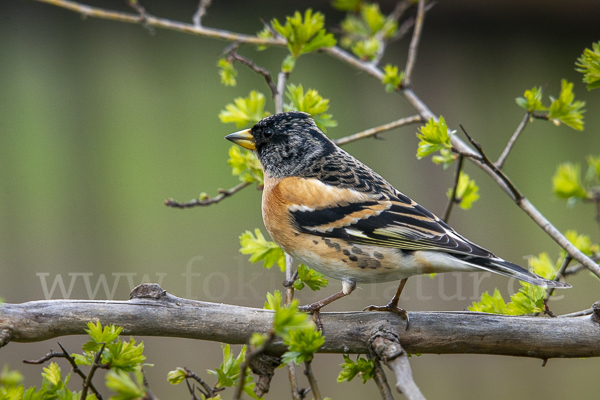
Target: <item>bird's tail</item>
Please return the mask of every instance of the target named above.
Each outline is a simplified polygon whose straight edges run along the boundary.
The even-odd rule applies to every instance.
[[[562,289],[563,288],[571,288],[571,284],[546,279],[535,274],[518,265],[496,257],[492,258],[471,256],[452,255],[475,267],[495,273],[520,280],[529,283],[542,287]]]

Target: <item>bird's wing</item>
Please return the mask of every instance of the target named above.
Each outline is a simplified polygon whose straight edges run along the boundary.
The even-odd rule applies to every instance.
[[[317,179],[286,178],[279,185],[279,190],[286,200],[293,221],[299,231],[319,236],[334,237],[353,243],[394,248],[408,251],[425,250],[446,252],[471,256],[494,257],[492,253],[461,236],[448,225],[426,209],[398,191],[391,193],[366,193],[347,188],[328,185]]]

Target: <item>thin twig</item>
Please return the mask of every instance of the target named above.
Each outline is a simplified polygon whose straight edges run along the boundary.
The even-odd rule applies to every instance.
[[[277,114],[283,112],[284,97],[284,93],[287,79],[289,77],[289,73],[282,71],[278,73],[278,79],[275,100],[275,108]]]
[[[576,312],[570,313],[568,314],[558,315],[557,318],[566,318],[583,316],[592,314],[594,311],[593,307],[588,309],[583,310]]]
[[[495,164],[491,162],[487,156],[483,151],[482,146],[471,137],[466,131],[462,125],[459,125],[461,129],[469,141],[477,150],[481,157],[480,161],[494,171],[496,175],[500,178],[509,189],[514,197],[516,202],[519,203],[524,197],[516,187],[512,183],[508,177],[499,169],[497,168]]]
[[[316,379],[312,370],[311,361],[305,361],[305,375],[306,375],[310,385],[310,387],[313,393],[313,398],[316,400],[320,400],[322,399],[318,386]]]
[[[204,393],[209,397],[214,397],[215,395],[219,390],[210,386],[195,373],[186,367],[182,368],[185,370],[186,374],[186,382],[188,377],[189,378],[193,379],[197,382],[203,387],[206,392]]]
[[[553,280],[558,281],[563,277],[566,270],[568,266],[573,259],[570,255],[567,254],[555,276]],[[547,303],[549,299],[553,294],[556,288],[549,288],[544,299],[544,313],[552,317],[557,317],[549,308]]]
[[[516,141],[526,126],[530,119],[532,113],[527,112],[508,142],[502,153],[498,159],[495,164],[498,169],[502,169],[506,160]]]
[[[252,60],[240,55],[236,52],[236,48],[234,48],[228,52],[228,57],[234,59],[247,66],[255,72],[263,76],[272,93],[272,97],[274,98],[277,96],[278,92],[277,88],[272,79],[270,72],[266,69],[255,64]]]
[[[102,344],[94,359],[94,361],[91,367],[87,377],[83,384],[83,388],[81,393],[80,400],[86,400],[88,388],[91,388],[93,376],[98,368],[105,368],[103,369],[109,368],[105,365],[99,363],[102,357],[103,350],[105,349],[106,343],[102,343]]]
[[[292,397],[293,400],[301,400],[302,398],[298,389],[298,387],[296,375],[295,364],[292,362],[288,364],[288,374],[290,382],[291,391]]]
[[[250,361],[255,357],[263,353],[266,349],[274,340],[276,336],[273,330],[270,330],[266,339],[261,346],[253,350],[249,350],[246,354],[245,360],[241,363],[240,368],[239,379],[233,399],[236,400],[240,400],[241,398],[245,382],[245,380]]]
[[[418,47],[424,22],[425,12],[425,0],[419,0],[417,15],[414,29],[412,38],[410,43],[409,48],[406,66],[404,72],[404,76],[402,84],[403,87],[410,87],[412,75],[416,61]]]
[[[53,358],[66,358],[66,357],[64,353],[54,352],[50,350],[51,351],[41,358],[36,360],[23,360],[22,362],[26,364],[31,364],[35,365],[42,364],[47,361]]]
[[[192,19],[196,28],[201,28],[202,26],[202,19],[205,14],[206,14],[208,6],[209,7],[210,7],[212,0],[200,0],[199,3],[198,8]]]
[[[196,389],[205,397],[208,395],[200,389],[195,386],[190,384],[188,379],[185,380],[188,390],[192,397],[192,400],[199,400],[195,393]]]
[[[61,348],[66,358],[72,367],[72,371],[82,378],[83,382],[85,382],[87,377],[81,370],[76,363],[74,357],[72,357],[62,345],[58,342],[59,347]],[[102,400],[102,397],[91,381],[89,385],[90,390],[95,394],[98,400]]]
[[[288,43],[282,38],[262,38],[255,36],[234,33],[229,31],[196,26],[189,24],[156,17],[148,15],[146,22],[149,26],[220,39],[258,45],[267,45],[284,46]],[[99,18],[128,23],[138,24],[142,23],[139,15],[109,10],[104,9],[81,4],[74,1],[66,0],[34,0],[36,1],[46,3],[73,11],[78,13],[85,17]]]
[[[188,202],[181,203],[172,199],[165,200],[165,205],[170,207],[183,209],[198,206],[209,206],[215,204],[247,187],[252,184],[249,182],[243,182],[228,190],[220,189],[218,191],[220,194],[214,197],[209,197],[201,199],[194,199]]]
[[[394,400],[394,398],[390,387],[388,383],[387,378],[379,360],[375,355],[372,358],[374,365],[373,364],[374,372],[374,380],[380,393],[383,400]]]
[[[453,187],[451,196],[447,204],[446,208],[444,212],[443,221],[447,223],[454,205],[458,200],[456,197],[459,180],[463,165],[464,156],[461,153],[458,157],[458,162],[457,166],[455,179]]]
[[[414,123],[422,122],[422,118],[418,115],[407,117],[379,126],[365,130],[364,131],[335,140],[333,142],[340,146],[352,142],[370,137],[375,136],[383,132],[393,129],[406,125]]]

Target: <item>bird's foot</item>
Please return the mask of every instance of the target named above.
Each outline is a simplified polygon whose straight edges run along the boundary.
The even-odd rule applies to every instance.
[[[320,316],[320,310],[323,306],[320,302],[316,302],[308,305],[303,306],[299,306],[298,309],[299,311],[308,313],[312,315],[313,320],[319,331],[323,331],[323,327]]]
[[[392,301],[384,306],[376,306],[372,305],[367,307],[362,310],[364,311],[368,311],[391,312],[397,314],[406,321],[406,330],[408,330],[410,326],[410,322],[409,317],[407,311],[401,308],[396,304]]]

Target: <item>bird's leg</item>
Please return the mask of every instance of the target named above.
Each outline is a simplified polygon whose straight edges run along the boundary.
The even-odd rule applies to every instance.
[[[385,306],[376,306],[372,305],[365,308],[363,311],[387,311],[395,313],[401,316],[407,322],[406,329],[408,331],[410,323],[408,315],[406,311],[398,306],[399,299],[402,292],[406,284],[408,278],[401,279],[401,281],[394,296],[389,303]]]
[[[322,330],[322,324],[320,318],[320,309],[329,304],[339,299],[348,295],[353,292],[356,286],[356,282],[352,281],[342,281],[342,290],[324,299],[305,306],[298,307],[299,311],[306,312],[312,314],[315,322],[319,330]]]

